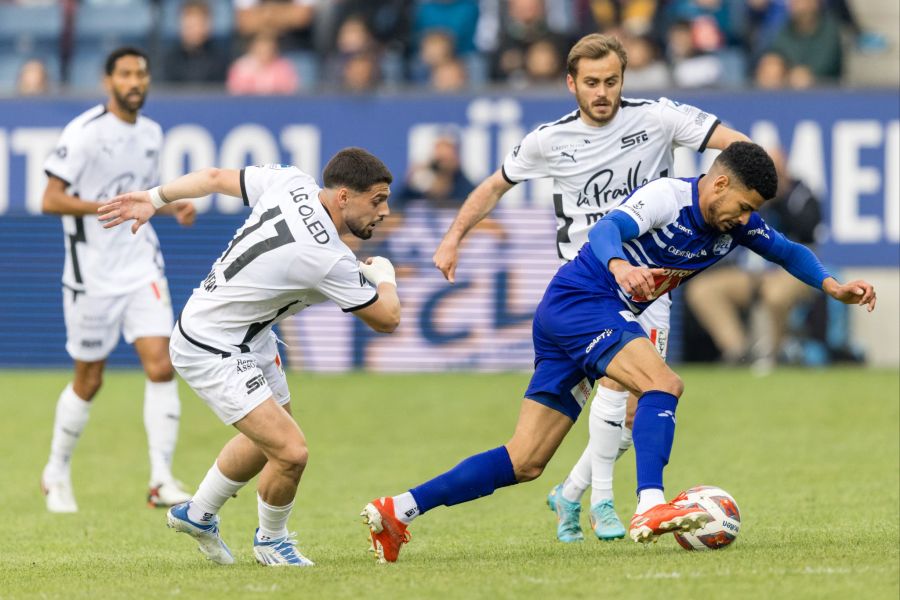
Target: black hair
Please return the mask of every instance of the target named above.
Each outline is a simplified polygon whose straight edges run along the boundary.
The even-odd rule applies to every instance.
[[[113,50],[107,57],[105,63],[105,72],[107,76],[112,75],[116,64],[119,59],[126,56],[136,56],[144,59],[147,65],[148,70],[149,72],[149,60],[148,56],[144,51],[132,46],[125,46]]]
[[[341,150],[330,159],[323,172],[323,180],[326,188],[346,187],[358,192],[366,191],[373,185],[377,183],[392,184],[393,176],[381,160],[362,148],[350,147]]]
[[[751,142],[734,142],[721,152],[715,161],[736,177],[745,188],[757,191],[764,200],[768,200],[774,197],[777,189],[778,179],[774,162],[767,152],[759,145]]]

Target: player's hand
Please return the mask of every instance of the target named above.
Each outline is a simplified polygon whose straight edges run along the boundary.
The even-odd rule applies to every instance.
[[[449,240],[445,237],[440,244],[433,257],[434,264],[451,284],[455,282],[455,272],[458,261],[458,251],[459,243],[452,240]]]
[[[610,260],[609,269],[622,289],[636,300],[652,298],[656,288],[654,274],[662,274],[662,269],[651,269],[644,267],[636,267],[620,259]]]
[[[127,193],[117,196],[107,203],[98,207],[99,220],[103,223],[103,227],[107,229],[117,226],[129,220],[135,221],[131,228],[133,234],[155,214],[156,210],[152,205],[148,190]]]
[[[177,202],[173,204],[174,216],[177,222],[182,226],[188,227],[193,225],[196,220],[197,213],[196,208],[192,202]]]
[[[876,301],[876,295],[873,285],[863,280],[856,280],[842,285],[832,278],[827,280],[824,287],[826,292],[832,297],[841,302],[847,304],[857,304],[862,306],[866,306],[868,311],[871,312],[875,309]]]
[[[396,287],[396,280],[395,269],[389,260],[383,257],[377,256],[367,259],[359,264],[360,271],[367,280],[373,284],[376,288],[382,283],[390,283]]]

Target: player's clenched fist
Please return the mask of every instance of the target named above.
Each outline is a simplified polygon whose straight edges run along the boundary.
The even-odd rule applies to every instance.
[[[368,258],[363,262],[359,262],[360,271],[367,280],[373,284],[376,288],[382,283],[390,283],[396,287],[396,281],[395,270],[391,262],[383,257],[378,256]]]
[[[458,245],[451,241],[444,239],[433,256],[433,261],[436,266],[450,283],[454,283],[455,279],[455,271],[458,261]]]
[[[609,266],[609,270],[614,276],[618,284],[629,294],[635,298],[652,298],[656,287],[654,276],[657,271],[661,273],[662,269],[650,269],[643,267],[636,267],[631,265],[625,261],[620,259],[615,259],[610,261]]]

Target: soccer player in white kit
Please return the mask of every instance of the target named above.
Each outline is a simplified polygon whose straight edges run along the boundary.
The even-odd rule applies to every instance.
[[[564,263],[572,260],[586,241],[590,228],[638,187],[654,179],[673,175],[673,148],[687,147],[702,153],[706,148],[723,149],[734,141],[749,141],[746,136],[722,125],[716,117],[695,107],[663,98],[656,100],[622,98],[621,94],[627,61],[625,50],[615,36],[591,34],[576,42],[567,58],[567,84],[578,105],[578,109],[529,133],[506,157],[501,168],[482,182],[468,197],[434,255],[434,263],[452,284],[454,280],[460,242],[471,229],[491,212],[505,192],[521,181],[546,177],[553,178],[553,201],[557,222],[557,254]],[[591,486],[590,525],[598,539],[609,540],[624,537],[625,529],[614,510],[612,481],[614,461],[631,443],[630,423],[626,421],[626,404],[631,416],[638,400],[609,378],[602,378],[589,413],[589,443],[565,482],[554,487],[548,498],[549,507],[557,513],[557,538],[567,543],[584,539],[580,524],[581,496]],[[670,298],[664,297],[637,318],[665,359],[669,330]]]
[[[126,231],[105,231],[96,219],[97,207],[120,193],[148,188],[158,183],[162,130],[157,123],[140,114],[149,88],[150,74],[146,55],[139,49],[126,47],[113,51],[106,60],[104,83],[109,96],[107,103],[85,111],[66,126],[54,152],[46,159],[44,168],[49,178],[43,198],[43,213],[62,215],[66,253],[62,284],[67,339],[66,350],[74,361],[74,378],[61,394],[56,407],[50,456],[40,479],[49,512],[77,512],[77,506],[71,486],[70,462],[78,439],[86,425],[92,400],[100,388],[106,359],[122,335],[134,346],[145,372],[144,413],[151,467],[149,505],[169,507],[190,498],[175,479],[170,468],[178,436],[180,405],[174,373],[167,351],[173,315],[158,239],[149,226],[134,237]],[[192,225],[197,211],[190,203],[180,203],[168,209],[182,225]]]
[[[136,233],[157,208],[175,200],[222,193],[242,198],[253,211],[188,301],[174,330],[169,351],[176,370],[226,425],[232,425],[240,432],[225,445],[190,502],[173,507],[168,514],[168,525],[195,538],[210,561],[231,565],[233,556],[220,537],[218,512],[225,502],[259,472],[258,499],[259,526],[252,542],[257,561],[264,565],[306,566],[314,564],[297,550],[295,534],[288,534],[287,524],[308,453],[304,435],[291,416],[289,392],[271,328],[274,324],[312,305],[330,300],[378,332],[393,332],[399,324],[400,310],[393,266],[380,256],[361,264],[339,236],[347,232],[365,240],[389,213],[387,201],[393,176],[379,159],[358,147],[337,152],[323,172],[324,189],[311,177],[295,167],[272,165],[234,170],[209,169],[192,173],[152,190],[123,195],[101,209],[108,228],[133,218]]]

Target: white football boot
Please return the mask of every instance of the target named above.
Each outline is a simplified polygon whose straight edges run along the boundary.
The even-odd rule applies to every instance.
[[[49,481],[42,477],[41,480],[41,489],[45,496],[47,510],[52,513],[76,513],[78,509],[73,492],[70,478],[66,477],[61,479]]]
[[[149,488],[147,499],[149,507],[166,508],[187,502],[193,497],[184,488],[184,484],[175,480],[167,482],[154,484]]]
[[[167,514],[167,525],[176,531],[188,534],[197,541],[200,552],[210,560],[220,565],[229,565],[234,563],[234,559],[230,550],[221,538],[219,531],[220,518],[214,515],[208,524],[194,523],[188,516],[189,503],[185,502],[170,508]]]

